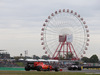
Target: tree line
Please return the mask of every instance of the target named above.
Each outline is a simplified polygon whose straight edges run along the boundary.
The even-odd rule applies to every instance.
[[[81,60],[87,63],[98,63],[99,61],[98,57],[95,53],[95,55],[93,55],[89,58],[87,57],[83,57]]]
[[[91,58],[85,57],[81,58],[82,61],[88,63],[98,63],[99,61],[99,59],[97,55],[95,54],[90,57]],[[44,55],[40,57],[36,55],[33,55],[33,57],[25,56],[27,57],[19,56],[13,58],[17,60],[21,58],[26,59],[28,58],[31,59],[29,58],[34,59],[47,59],[45,60],[50,59],[47,55]],[[64,59],[60,57],[60,60],[69,60],[67,59],[68,58]],[[71,57],[69,58],[73,57],[70,55],[66,57]]]

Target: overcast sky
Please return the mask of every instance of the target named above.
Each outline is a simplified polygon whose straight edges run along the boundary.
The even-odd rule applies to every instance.
[[[96,54],[100,57],[100,0],[0,0],[0,49],[3,50],[7,50],[11,55],[12,56],[18,56],[21,52],[24,56],[24,51],[27,50],[28,50],[28,55],[31,56],[35,54],[40,56],[44,54],[44,52],[42,49],[41,42],[40,38],[42,37],[40,35],[42,26],[45,20],[49,15],[57,10],[62,9],[69,9],[75,11],[81,15],[84,19],[89,27],[90,40],[90,44],[88,50],[87,52],[86,50],[86,56],[90,57],[91,55]]]

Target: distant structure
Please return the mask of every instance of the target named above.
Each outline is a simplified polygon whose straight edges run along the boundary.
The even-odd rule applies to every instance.
[[[0,50],[0,59],[9,59],[10,58],[10,54],[7,52],[5,51],[7,50]]]

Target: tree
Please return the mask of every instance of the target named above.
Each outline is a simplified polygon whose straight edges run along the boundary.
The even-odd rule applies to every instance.
[[[46,55],[44,55],[40,58],[45,59],[51,59]]]
[[[13,58],[17,61],[20,61],[18,60],[22,57],[18,56],[16,56]]]
[[[73,53],[69,52],[66,54],[65,55],[66,59],[68,59],[68,60],[73,58],[73,56],[74,58]]]
[[[64,58],[61,54],[58,59],[60,60],[64,60],[65,58],[65,56]]]
[[[33,59],[40,59],[40,57],[35,55],[33,55]]]
[[[83,57],[81,60],[87,63],[88,61],[89,63],[89,58],[87,57]]]
[[[99,61],[98,56],[96,55],[92,55],[90,58],[90,62],[93,63],[98,63]]]
[[[77,61],[74,63],[77,65],[81,64]]]
[[[22,53],[20,53],[20,57],[22,57]]]
[[[87,63],[87,62],[94,63],[98,63],[99,61],[98,56],[97,55],[93,55],[89,58],[87,57],[83,57],[81,60]]]

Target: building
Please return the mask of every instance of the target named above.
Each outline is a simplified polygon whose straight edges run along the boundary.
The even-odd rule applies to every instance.
[[[10,59],[10,55],[7,51],[6,53],[3,49],[2,52],[0,49],[0,59]]]

